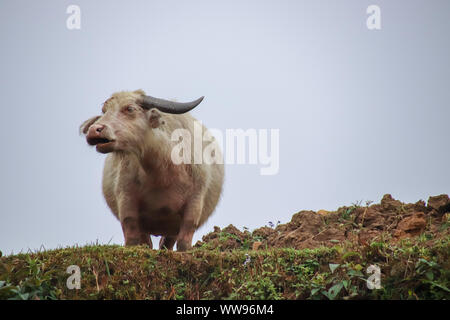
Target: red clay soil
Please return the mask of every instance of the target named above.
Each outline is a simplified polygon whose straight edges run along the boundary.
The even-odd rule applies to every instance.
[[[448,236],[450,219],[450,201],[449,196],[444,194],[429,198],[427,203],[421,200],[415,203],[406,203],[393,199],[391,195],[385,194],[379,204],[375,204],[363,206],[355,205],[348,207],[342,207],[332,212],[321,210],[317,212],[313,211],[301,211],[293,215],[290,222],[272,227],[265,226],[251,232],[247,231],[242,231],[231,225],[222,230],[218,227],[214,227],[214,231],[204,236],[195,246],[213,249],[227,250],[247,248],[255,250],[265,248],[293,248],[297,249],[314,248],[321,246],[332,246],[347,241],[365,246],[372,241],[388,241],[395,242],[402,239],[423,236],[430,240],[443,236]]]

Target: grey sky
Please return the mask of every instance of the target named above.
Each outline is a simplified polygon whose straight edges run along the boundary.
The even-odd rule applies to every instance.
[[[229,224],[252,229],[275,221],[287,222],[294,213],[302,209],[333,209],[360,200],[379,200],[385,192],[407,202],[450,191],[449,149],[450,1],[317,1],[206,1],[23,1],[1,0],[0,5],[0,32],[1,48],[0,71],[2,159],[0,169],[0,249],[5,253],[38,248],[43,245],[47,248],[93,242],[123,243],[121,228],[106,206],[101,193],[101,178],[104,156],[95,152],[77,132],[82,121],[100,112],[101,103],[114,91],[141,89],[154,96],[188,101],[205,94],[205,101],[192,113],[208,127],[223,129],[231,128],[280,129],[280,172],[274,176],[261,176],[256,165],[227,165],[224,194],[215,214],[195,235],[195,241],[217,225],[223,227]],[[369,31],[366,26],[366,9],[372,3],[381,7],[382,30]],[[81,7],[81,30],[68,30],[66,9],[71,3]]]

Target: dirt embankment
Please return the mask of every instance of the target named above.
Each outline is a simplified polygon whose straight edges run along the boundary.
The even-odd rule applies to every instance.
[[[413,204],[405,204],[385,194],[380,204],[354,205],[331,212],[302,211],[294,215],[289,223],[260,228],[251,232],[247,230],[241,231],[230,225],[222,230],[217,227],[190,251],[181,253],[167,250],[151,250],[146,246],[133,247],[90,245],[0,257],[0,299],[230,299],[446,299],[450,299],[450,198],[446,195],[430,197],[427,202],[419,201]],[[81,290],[72,290],[67,287],[69,265],[80,267]],[[375,265],[380,272],[380,285],[379,289],[369,288],[368,281]]]
[[[218,227],[214,227],[214,231],[204,236],[195,246],[212,249],[226,250],[247,248],[255,250],[269,248],[293,248],[297,249],[314,248],[324,245],[330,247],[343,242],[350,242],[354,244],[365,245],[373,241],[385,241],[396,242],[402,239],[421,236],[431,240],[448,234],[448,226],[450,222],[450,200],[448,195],[430,196],[426,204],[423,200],[413,203],[403,203],[386,193],[379,204],[372,204],[368,203],[364,206],[357,204],[343,207],[331,212],[323,210],[316,211],[301,211],[293,215],[289,223],[262,227],[251,232],[247,230],[242,231],[231,225],[222,230]]]

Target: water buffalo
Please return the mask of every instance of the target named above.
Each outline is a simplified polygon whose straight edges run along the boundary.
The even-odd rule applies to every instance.
[[[103,104],[102,114],[86,120],[80,127],[80,131],[86,135],[87,143],[96,147],[98,152],[107,154],[103,173],[102,189],[106,202],[121,224],[126,245],[151,244],[150,235],[161,235],[160,248],[172,249],[176,241],[178,251],[185,251],[191,247],[194,232],[207,220],[214,210],[220,198],[224,177],[223,160],[209,164],[203,163],[197,164],[193,162],[177,164],[171,158],[173,148],[178,142],[172,140],[172,132],[181,128],[193,133],[195,120],[188,112],[202,102],[203,97],[192,102],[182,103],[147,96],[142,90],[116,92]],[[222,154],[216,140],[207,142],[214,144],[215,158],[221,160]],[[202,125],[202,130],[207,131]]]

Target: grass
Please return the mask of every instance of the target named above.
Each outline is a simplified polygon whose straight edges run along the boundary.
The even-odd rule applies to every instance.
[[[8,256],[0,258],[0,299],[450,299],[450,238],[443,239],[431,240],[427,238],[409,239],[393,244],[388,241],[373,242],[361,248],[351,244],[302,250],[286,249],[269,249],[253,251],[247,249],[252,246],[246,244],[245,248],[226,252],[204,248],[197,248],[185,253],[152,250],[144,246],[132,247],[92,245]],[[78,265],[81,271],[81,289],[68,289],[66,283],[70,275],[66,271],[70,265]],[[367,280],[372,274],[366,271],[371,264],[379,267],[381,272],[381,288],[372,290],[367,287]]]

